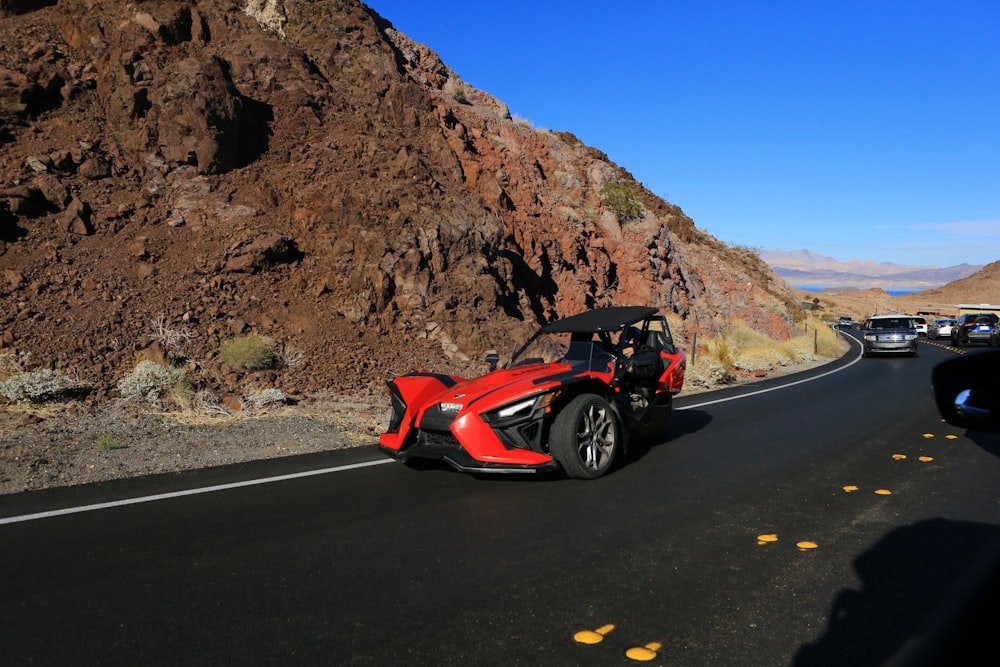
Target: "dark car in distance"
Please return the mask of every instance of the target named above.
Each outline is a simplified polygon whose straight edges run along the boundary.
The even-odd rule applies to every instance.
[[[951,344],[956,347],[961,347],[975,342],[984,343],[989,346],[994,346],[997,342],[998,317],[996,313],[967,313],[960,315],[951,332]]]

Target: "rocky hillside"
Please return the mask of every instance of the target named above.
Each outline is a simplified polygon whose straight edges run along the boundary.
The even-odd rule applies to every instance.
[[[509,351],[514,339],[543,321],[603,304],[652,303],[676,315],[685,335],[713,330],[729,319],[740,319],[779,338],[790,335],[797,300],[764,263],[701,232],[681,210],[653,195],[600,151],[582,144],[570,133],[538,130],[513,120],[502,102],[467,85],[428,47],[414,43],[357,0],[132,0],[0,0],[0,339],[4,351],[30,352],[35,361],[73,373],[102,396],[143,357],[182,364],[196,383],[226,393],[251,383],[301,394],[315,390],[370,391],[386,377],[418,366],[443,370],[481,369],[486,350]],[[226,367],[219,356],[220,344],[249,331],[269,337],[284,352],[285,365],[254,373]]]
[[[1000,305],[1000,260],[987,265],[972,275],[949,283],[939,288],[925,291],[911,296],[926,303],[965,304],[983,304]]]

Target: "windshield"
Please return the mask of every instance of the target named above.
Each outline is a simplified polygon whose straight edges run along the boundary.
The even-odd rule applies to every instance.
[[[880,318],[876,319],[872,319],[869,324],[869,329],[876,330],[887,330],[910,329],[916,328],[915,327],[913,318]]]
[[[583,364],[590,367],[596,362],[602,366],[613,359],[612,355],[603,349],[601,343],[591,340],[586,341],[578,340],[572,340],[572,334],[564,332],[550,333],[542,332],[531,340],[521,349],[515,353],[510,363],[510,367],[534,363],[549,363],[560,361]]]

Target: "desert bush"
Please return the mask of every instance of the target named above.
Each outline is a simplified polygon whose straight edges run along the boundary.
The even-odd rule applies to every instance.
[[[0,381],[0,401],[9,403],[26,404],[57,400],[64,398],[77,392],[83,387],[80,383],[59,372],[49,369],[41,369],[12,375]]]
[[[738,253],[754,260],[758,262],[761,261],[760,256],[763,249],[759,246],[744,244],[736,244],[731,247]]]
[[[205,390],[200,390],[195,393],[191,400],[190,410],[196,413],[210,416],[223,417],[231,415],[230,410],[220,402],[219,397],[211,391]]]
[[[689,364],[686,369],[685,378],[685,387],[692,389],[708,389],[729,383],[732,379],[728,370],[713,357],[699,354],[695,364]]]
[[[641,207],[634,193],[628,188],[616,183],[606,183],[599,191],[603,204],[611,209],[620,225],[639,218],[642,212]]]
[[[82,390],[84,385],[59,371],[46,368],[27,370],[31,353],[11,353],[0,353],[0,403],[17,404],[29,404],[64,399]]]
[[[458,103],[467,105],[471,104],[464,86],[460,84],[453,84],[449,86],[451,97]]]
[[[562,217],[567,222],[573,227],[578,227],[581,223],[581,219],[576,209],[568,206],[561,206],[558,210]]]
[[[96,443],[97,448],[102,451],[108,451],[122,447],[118,441],[113,436],[101,436]]]
[[[247,387],[243,395],[241,400],[244,411],[252,412],[257,411],[273,406],[287,403],[287,398],[284,393],[275,388],[270,388],[259,390],[253,387]]]
[[[193,391],[183,370],[175,367],[162,365],[152,361],[145,360],[138,363],[132,371],[121,378],[116,386],[122,401],[129,403],[138,403],[158,408],[175,407],[186,409],[189,405]]]
[[[220,355],[229,367],[235,369],[257,370],[270,368],[274,366],[278,360],[277,350],[274,341],[255,334],[245,335],[231,339],[223,344],[220,349]]]
[[[713,339],[704,341],[704,352],[700,355],[703,359],[705,354],[710,358],[714,359],[727,373],[731,372],[734,366],[734,359],[738,351],[731,345],[728,335],[724,333]]]
[[[164,352],[168,357],[176,359],[185,357],[184,345],[193,338],[193,334],[189,332],[171,327],[167,325],[165,317],[161,315],[158,319],[150,321],[153,328],[153,338],[159,342]]]
[[[30,360],[31,353],[25,352],[19,353],[13,352],[0,353],[0,379],[4,379],[12,375],[25,372],[27,366]]]
[[[791,363],[788,357],[781,353],[778,348],[754,348],[749,350],[741,351],[733,361],[733,367],[743,372],[767,371],[780,366],[786,366]]]
[[[520,127],[527,129],[533,129],[533,125],[530,120],[527,119],[520,116],[515,115],[512,119],[514,123]]]
[[[306,358],[305,353],[290,343],[285,343],[281,348],[277,356],[280,365],[287,368],[299,368],[306,365]]]

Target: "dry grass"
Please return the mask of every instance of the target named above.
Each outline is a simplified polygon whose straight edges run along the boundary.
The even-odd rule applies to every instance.
[[[839,334],[819,318],[808,315],[801,325],[803,330],[801,334],[789,340],[781,341],[774,340],[740,322],[734,322],[718,337],[700,341],[694,357],[694,363],[689,364],[686,385],[690,382],[691,390],[708,389],[733,382],[742,376],[765,375],[778,369],[786,369],[801,365],[838,357],[846,351],[847,343],[840,338]]]
[[[219,351],[222,358],[230,368],[236,369],[259,370],[273,367],[277,360],[277,356],[274,341],[256,334],[235,337],[222,344]]]

